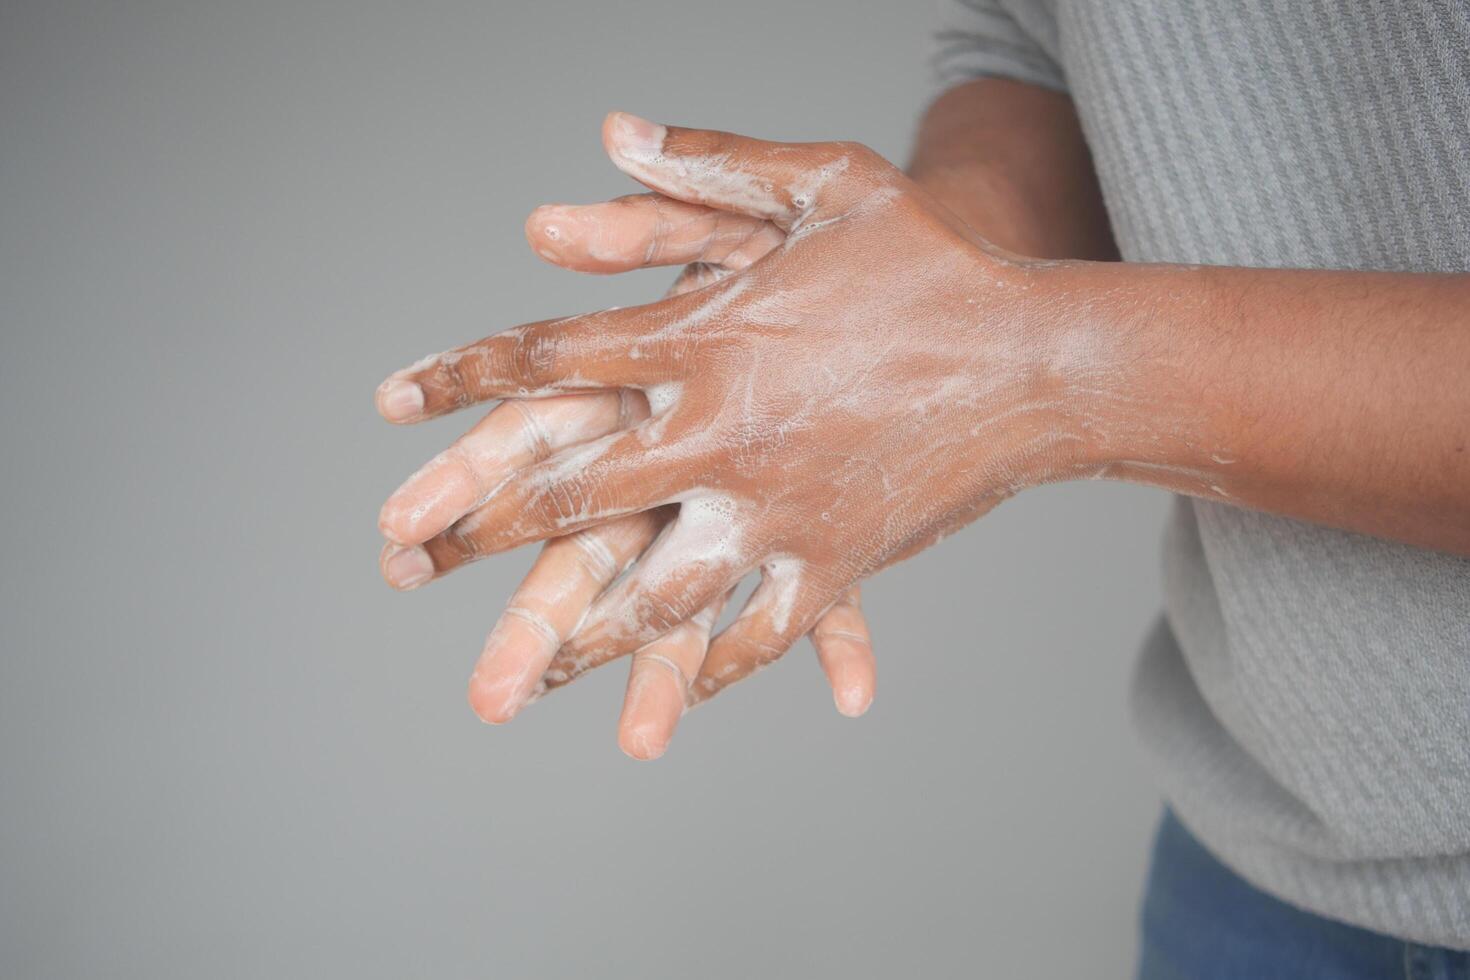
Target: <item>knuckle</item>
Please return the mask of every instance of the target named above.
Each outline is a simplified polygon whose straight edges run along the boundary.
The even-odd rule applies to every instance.
[[[665,217],[661,198],[655,197],[650,199],[652,212],[651,217],[652,226],[647,232],[647,240],[642,260],[642,265],[647,266],[654,264],[662,249],[669,233],[669,225]]]
[[[607,583],[617,576],[619,565],[609,546],[603,541],[594,528],[574,535],[568,539],[574,549],[574,560],[591,582]]]
[[[522,389],[537,389],[553,380],[562,357],[563,343],[557,332],[544,326],[521,329],[513,335],[504,351],[506,380]]]
[[[512,340],[508,354],[510,375],[524,386],[535,388],[553,372],[558,361],[560,344],[555,335],[542,329],[520,331]]]
[[[550,526],[561,527],[587,516],[591,501],[591,493],[586,480],[579,475],[551,482],[536,498],[539,511]]]
[[[835,147],[840,155],[848,157],[852,164],[863,165],[872,165],[882,160],[881,156],[869,146],[861,142],[848,140],[836,143]]]
[[[454,523],[442,534],[443,539],[453,552],[463,561],[472,561],[485,556],[481,536],[478,532],[479,523],[475,514],[469,514]]]
[[[505,609],[504,614],[520,621],[541,637],[551,650],[560,649],[563,639],[556,627],[546,616],[529,607],[512,604]]]
[[[870,647],[871,643],[868,637],[857,631],[849,629],[819,626],[810,633],[814,641],[841,640],[847,641],[862,647]]]
[[[549,434],[539,415],[536,407],[521,400],[512,400],[508,404],[517,414],[521,422],[521,432],[525,447],[534,460],[543,460],[552,454],[553,448]]]
[[[681,666],[668,656],[649,650],[643,650],[635,658],[635,668],[641,669],[650,668],[661,669],[668,672],[679,686],[681,690],[687,691],[690,686],[690,680]]]
[[[657,589],[638,595],[634,605],[636,619],[643,635],[661,635],[679,626],[691,616],[693,610],[687,609],[688,602],[683,596],[662,594]]]
[[[746,641],[743,659],[752,670],[758,670],[767,666],[781,658],[790,646],[790,642],[781,637],[751,637]]]
[[[838,149],[832,163],[841,164],[838,181],[861,186],[883,186],[899,174],[895,167],[881,154],[864,144],[856,142],[845,142],[836,145]]]
[[[456,408],[462,408],[470,404],[478,390],[477,377],[466,370],[466,359],[458,356],[443,357],[436,368],[442,384],[451,394],[452,402]]]
[[[487,489],[481,469],[471,457],[462,444],[454,443],[441,455],[447,465],[457,470],[472,489],[477,501],[485,496]]]
[[[617,418],[615,429],[619,431],[631,427],[637,419],[636,404],[633,391],[627,388],[620,388],[617,392]]]

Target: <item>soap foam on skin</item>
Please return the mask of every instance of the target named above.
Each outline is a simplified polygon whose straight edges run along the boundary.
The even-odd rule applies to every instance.
[[[729,495],[698,487],[679,497],[680,513],[637,562],[629,576],[595,602],[574,634],[581,642],[582,654],[571,654],[567,661],[577,673],[591,664],[603,651],[602,644],[637,640],[639,645],[653,640],[668,628],[668,621],[682,619],[701,608],[688,594],[669,587],[696,569],[722,578],[721,594],[738,583],[752,568],[742,541],[742,527],[752,515],[743,515],[738,501]],[[647,608],[648,596],[673,595],[672,601],[663,608]]]
[[[589,613],[577,638],[652,639],[648,629],[639,625],[647,617],[631,607],[629,599],[665,585],[675,573],[694,567],[726,569],[735,578],[755,565],[755,555],[741,551],[738,534],[710,534],[710,528],[733,529],[739,526],[733,519],[741,505],[735,497],[706,490],[682,495],[681,515],[664,546],[649,552],[627,587],[605,597]],[[759,465],[788,442],[796,432],[813,427],[816,414],[835,405],[860,409],[871,399],[872,387],[882,379],[882,367],[904,340],[897,332],[880,341],[880,348],[862,359],[874,365],[866,372],[827,371],[823,384],[802,384],[794,377],[787,390],[808,389],[795,404],[777,411],[758,402],[752,372],[737,399],[727,399],[713,426],[730,435],[731,454]],[[753,330],[764,326],[797,327],[808,320],[810,307],[843,308],[837,297],[774,290],[751,301],[739,310],[741,321]],[[765,603],[756,603],[745,612],[768,611],[777,630],[786,631],[801,583],[802,561],[788,557],[766,563]],[[693,313],[664,325],[654,334],[665,342],[704,328],[726,312],[750,287],[750,280],[739,280],[715,293]],[[895,385],[890,393],[919,415],[928,414],[931,405],[977,402],[984,396],[950,377],[936,389],[916,398],[906,383]],[[649,390],[651,408],[659,419],[667,419],[678,404],[679,387],[671,385]],[[899,536],[909,532],[901,516],[889,515],[887,533]],[[573,466],[583,468],[596,457],[596,452],[574,459]],[[848,305],[847,318],[861,318],[866,311]],[[934,442],[926,456],[946,448],[947,442]],[[782,365],[762,366],[769,373],[782,371]],[[826,223],[807,232],[812,236],[827,227]],[[580,660],[571,661],[573,668],[584,666]]]
[[[721,256],[715,249],[716,257],[735,264],[732,268],[698,263],[688,266],[673,290],[675,294],[696,288],[696,281],[705,284],[722,279],[759,258],[780,242],[782,236],[767,223],[746,219],[746,224],[725,237],[726,252]],[[608,564],[614,560],[603,540],[604,536],[621,530],[621,526],[636,518],[625,518],[571,535],[569,539],[600,557],[604,570],[600,577],[601,581],[612,582],[623,570],[606,571]],[[709,511],[714,521],[724,520],[727,529],[733,510],[729,503],[711,496],[707,501],[693,503],[684,510],[689,530],[695,531],[705,524],[704,512]],[[663,416],[677,399],[680,387],[678,382],[648,387],[646,394],[650,410],[654,415]],[[706,643],[718,608],[724,603],[722,599],[697,614],[696,621],[706,621],[702,643]],[[610,618],[631,624],[634,613],[630,600],[624,599],[621,610],[609,614]],[[564,668],[554,667],[547,673],[547,680],[564,681],[570,676]],[[510,402],[521,407],[528,416],[537,416],[541,409],[537,403]],[[624,388],[619,393],[623,398],[623,418],[630,418],[633,414],[626,407],[635,396]],[[646,426],[643,431],[650,441],[662,438],[662,426]],[[570,431],[562,431],[566,438],[556,439],[557,445],[567,445],[577,440]],[[578,631],[591,610],[590,604],[582,609],[574,633]],[[716,221],[716,230],[731,226],[730,215]],[[691,207],[671,200],[660,212],[670,207],[685,208]],[[650,258],[655,241],[651,235],[645,262]],[[544,580],[534,569],[527,582]],[[577,396],[567,400],[595,399],[597,395]],[[537,693],[545,691],[546,683],[543,679],[537,686]],[[707,307],[706,315],[715,311],[715,307]],[[636,347],[629,355],[636,357],[639,352]],[[626,428],[626,422],[620,422],[618,428]],[[650,579],[645,575],[641,581],[647,583]],[[640,656],[650,656],[647,650]],[[662,531],[670,530],[667,524]]]
[[[495,487],[521,467],[559,450],[627,426],[638,409],[636,392],[622,391],[550,398],[537,403],[507,400],[451,445],[420,468],[388,499],[379,520],[384,536],[401,544],[420,541],[443,530],[466,511],[483,504]],[[489,490],[480,489],[487,483],[492,483]]]
[[[545,677],[554,684],[687,618],[753,567],[763,567],[763,583],[731,629],[788,643],[858,579],[939,539],[1021,488],[1083,474],[1079,446],[1107,440],[1117,418],[1145,417],[1118,394],[1118,339],[1105,335],[1108,319],[1085,308],[1038,307],[1029,297],[1035,273],[964,238],[951,217],[909,192],[897,172],[831,149],[774,148],[772,155],[810,153],[823,159],[787,186],[735,166],[735,153],[666,156],[662,126],[649,139],[626,119],[615,119],[613,157],[625,171],[664,193],[757,214],[796,232],[759,266],[705,287],[697,305],[638,337],[638,361],[668,363],[680,379],[647,388],[653,418],[637,429],[645,451],[639,465],[661,486],[685,478],[700,484],[665,501],[637,500],[637,507],[680,502],[681,514],[628,577],[596,603]],[[546,533],[538,518],[550,514],[558,531],[613,517],[639,493],[634,480],[600,490],[585,483],[621,436],[611,436],[567,452],[517,480],[530,505],[507,526],[483,527],[489,547]],[[705,694],[756,665],[711,650]],[[863,278],[834,274],[829,255],[857,257]],[[489,508],[462,521],[457,533],[477,540]],[[598,386],[572,372],[554,386],[555,391]],[[509,390],[513,379],[484,376],[483,391]],[[843,209],[823,206],[841,192],[852,198]],[[492,338],[479,352],[504,349]],[[560,346],[546,356],[576,356]]]
[[[764,218],[787,232],[815,207],[820,189],[849,169],[849,158],[844,156],[811,169],[803,179],[784,188],[785,198],[777,194],[775,181],[734,167],[732,153],[665,157],[663,147],[668,129],[657,125],[646,139],[626,116],[619,116],[613,125],[620,138],[612,146],[611,155],[620,168],[642,182],[680,200],[693,201],[744,214]]]

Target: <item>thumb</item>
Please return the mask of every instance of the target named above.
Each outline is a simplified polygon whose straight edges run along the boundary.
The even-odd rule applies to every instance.
[[[821,220],[845,212],[856,200],[881,186],[896,172],[872,151],[856,143],[775,143],[718,131],[666,127],[626,113],[614,112],[605,119],[601,136],[611,161],[621,170],[651,189],[680,200],[766,219],[786,230],[805,220]]]

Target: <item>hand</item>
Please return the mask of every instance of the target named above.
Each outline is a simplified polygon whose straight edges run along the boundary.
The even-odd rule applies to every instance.
[[[667,196],[771,221],[788,234],[782,246],[742,272],[662,303],[527,325],[414,366],[391,377],[379,391],[379,409],[393,422],[418,422],[485,399],[635,387],[649,394],[650,419],[515,471],[448,530],[393,556],[387,568],[408,554],[433,576],[488,554],[678,502],[680,513],[631,574],[596,601],[562,653],[577,672],[642,646],[694,618],[753,568],[762,568],[762,583],[736,621],[712,642],[691,694],[702,700],[781,654],[862,577],[927,546],[1025,486],[1093,469],[1084,404],[1101,388],[1086,332],[1073,329],[1086,315],[1045,283],[1050,269],[994,251],[937,202],[874,153],[854,144],[776,145],[716,132],[670,130],[615,113],[603,129],[608,150],[621,169]]]
[[[576,665],[551,659],[603,589],[645,549],[672,514],[662,509],[621,519],[549,541],[488,638],[470,683],[470,702],[482,720],[506,722],[530,699],[577,676]],[[645,193],[589,207],[540,207],[527,222],[527,238],[541,257],[564,268],[601,274],[689,262],[668,294],[676,296],[743,269],[781,243],[785,235],[771,223]],[[509,429],[489,419],[409,479],[383,506],[379,527],[397,546],[416,544],[446,529],[479,499],[481,486],[493,485],[514,469],[562,448],[624,428],[647,417],[647,403],[640,393],[624,389],[616,399],[600,394],[506,401],[497,411]],[[723,597],[691,621],[634,653],[619,729],[619,743],[630,756],[646,759],[662,755],[684,710],[689,679],[698,674]],[[839,711],[853,717],[865,712],[873,697],[876,669],[856,587],[820,619],[811,635]],[[390,562],[402,549],[389,545],[382,558]]]

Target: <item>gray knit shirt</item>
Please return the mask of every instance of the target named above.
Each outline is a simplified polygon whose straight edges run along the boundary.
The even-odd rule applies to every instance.
[[[1309,911],[1419,942],[1470,948],[1470,560],[1219,504],[1180,498],[1165,540],[1166,617],[1148,639],[1136,671],[1133,702],[1136,723],[1170,804],[1210,851],[1257,886]],[[946,0],[936,64],[943,85],[994,74],[1070,93],[1079,113],[1124,260],[1257,266],[1465,272],[1470,266],[1470,1],[1453,0]]]

